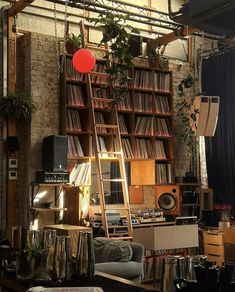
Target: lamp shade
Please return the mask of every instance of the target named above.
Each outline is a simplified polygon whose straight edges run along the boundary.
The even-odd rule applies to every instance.
[[[72,60],[73,65],[76,71],[83,73],[86,73],[90,71],[95,68],[96,59],[92,52],[86,49],[82,48],[80,49],[74,53]]]

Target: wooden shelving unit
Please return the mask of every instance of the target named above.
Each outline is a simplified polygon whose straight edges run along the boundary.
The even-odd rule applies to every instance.
[[[32,212],[33,222],[36,217],[37,217],[37,213],[42,212],[55,212],[54,220],[54,224],[58,222],[58,216],[60,211],[65,211],[69,210],[67,208],[59,207],[59,200],[64,187],[66,186],[66,184],[58,183],[41,183],[31,182],[29,188],[30,186],[31,192],[31,206],[30,208]],[[37,206],[37,203],[34,201],[42,190],[45,191],[49,190],[48,191],[52,190],[53,194],[50,195],[50,200],[52,201],[52,205],[47,207],[46,208],[46,204],[45,207]],[[43,201],[43,200],[39,199],[40,203],[40,200]]]
[[[173,159],[172,106],[172,73],[169,71],[163,72],[159,70],[154,70],[144,67],[134,66],[128,73],[132,79],[128,89],[128,93],[125,99],[119,100],[117,105],[118,109],[121,137],[125,161],[135,161],[135,167],[131,167],[131,171],[138,171],[142,172],[143,168],[148,172],[149,165],[151,164],[152,179],[146,184],[165,184],[173,182]],[[68,136],[68,159],[75,163],[90,159],[94,157],[92,150],[92,137],[90,120],[89,105],[87,90],[87,83],[85,74],[75,72],[71,60],[72,56],[67,55],[64,64],[64,70],[61,79],[61,132]],[[110,98],[108,79],[98,74],[100,72],[104,73],[106,66],[105,60],[97,60],[96,66],[94,70],[97,74],[92,77],[92,89],[96,97],[106,98]],[[97,121],[101,123],[108,122],[107,107],[100,104],[97,99]],[[109,131],[105,132],[104,129],[100,129],[101,134],[100,143],[109,150],[113,142]],[[140,179],[129,183],[135,185],[142,185],[146,183]],[[116,84],[117,87],[121,85]]]

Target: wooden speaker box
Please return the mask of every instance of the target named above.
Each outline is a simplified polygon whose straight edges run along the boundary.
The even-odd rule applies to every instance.
[[[175,185],[160,185],[155,187],[155,207],[164,211],[164,214],[176,215],[176,216],[180,215],[180,205],[179,190],[179,186]]]

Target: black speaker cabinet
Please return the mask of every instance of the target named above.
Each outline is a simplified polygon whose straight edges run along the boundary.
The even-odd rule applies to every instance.
[[[175,185],[160,185],[155,187],[155,207],[163,210],[165,215],[166,214],[175,215],[179,215],[180,213],[179,191],[179,186]]]
[[[55,172],[63,172],[67,171],[67,153],[68,143],[67,136],[53,135],[49,136],[48,136],[43,139],[42,148],[42,167],[44,171]]]

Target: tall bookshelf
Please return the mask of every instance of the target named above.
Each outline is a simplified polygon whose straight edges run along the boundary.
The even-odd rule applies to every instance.
[[[123,149],[125,160],[130,162],[131,170],[135,172],[136,180],[129,182],[133,185],[142,185],[146,183],[141,180],[140,174],[138,179],[138,170],[141,175],[145,166],[146,173],[151,172],[151,180],[146,184],[165,184],[173,182],[173,158],[172,107],[172,73],[168,71],[153,70],[145,67],[134,66],[128,73],[132,79],[128,89],[126,98],[119,100],[117,105],[118,109],[119,122]],[[87,90],[86,76],[75,71],[72,65],[72,56],[67,55],[64,64],[64,69],[61,79],[61,129],[62,133],[68,136],[69,145],[68,150],[68,159],[78,161],[89,159],[93,157],[92,148],[92,137],[90,121],[89,104]],[[95,96],[104,98],[109,97],[109,90],[108,81],[105,77],[93,76],[92,83],[92,87]],[[105,105],[102,105],[97,102],[97,122],[100,123],[109,119]],[[101,138],[101,146],[108,149],[111,144],[109,134],[104,132]],[[94,71],[101,72],[105,72],[105,60],[97,60],[96,66]]]

